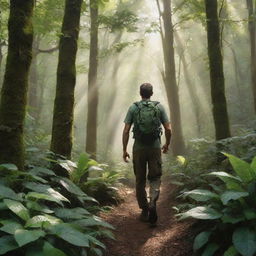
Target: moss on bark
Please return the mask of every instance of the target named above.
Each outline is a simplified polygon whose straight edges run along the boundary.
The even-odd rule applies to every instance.
[[[32,16],[34,4],[34,0],[10,0],[10,13],[8,25],[9,38],[8,39],[8,51],[6,67],[3,85],[1,93],[0,118],[0,163],[12,163],[17,165],[22,170],[24,167],[24,159],[23,130],[27,97],[28,77],[29,68],[31,63],[32,55],[33,28],[32,25]]]
[[[76,69],[75,65],[77,49],[77,44],[79,33],[80,16],[82,0],[66,0],[65,6],[65,10],[62,27],[62,32],[59,45],[59,59],[57,73],[57,80],[56,95],[54,105],[54,111],[52,131],[51,150],[55,153],[71,158],[72,142],[73,112],[74,108],[74,92],[76,81]]]

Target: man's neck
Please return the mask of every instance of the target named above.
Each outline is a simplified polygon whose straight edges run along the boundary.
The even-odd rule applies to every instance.
[[[142,96],[142,100],[145,101],[150,101],[150,98],[143,98]]]

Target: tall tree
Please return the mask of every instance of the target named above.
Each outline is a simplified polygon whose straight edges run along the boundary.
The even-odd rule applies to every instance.
[[[162,17],[163,23],[163,28],[161,28],[161,35],[163,48],[164,58],[165,71],[163,77],[164,75],[164,82],[167,95],[170,112],[172,128],[173,132],[172,141],[172,150],[174,155],[184,154],[185,146],[183,137],[181,121],[180,106],[178,88],[176,78],[176,73],[174,52],[174,48],[173,44],[174,42],[171,5],[171,0],[163,0],[163,11],[161,11],[160,6],[159,0],[157,1],[159,12]]]
[[[90,32],[90,53],[89,60],[88,83],[88,104],[87,119],[86,142],[86,152],[90,153],[92,158],[96,158],[97,144],[97,125],[98,99],[99,97],[97,81],[98,57],[98,26],[99,28],[98,19],[98,5],[97,0],[90,0],[90,19],[91,23]]]
[[[54,110],[52,131],[51,150],[55,153],[71,158],[72,142],[73,111],[74,109],[74,92],[76,81],[76,70],[75,65],[77,49],[77,44],[79,32],[80,18],[82,0],[66,0],[65,5],[65,11],[63,20],[62,31],[59,46],[59,59],[57,73],[57,83],[55,100],[54,105]]]
[[[251,62],[251,82],[253,95],[254,103],[254,110],[256,114],[256,8],[255,4],[256,5],[255,1],[251,0],[246,0],[248,12],[248,23],[250,42]]]
[[[210,74],[211,90],[211,94],[213,109],[213,116],[215,125],[215,129],[216,139],[218,140],[230,137],[230,132],[229,123],[225,93],[225,85],[223,67],[223,62],[221,50],[220,35],[219,23],[218,16],[218,9],[217,0],[205,0],[205,5],[207,24],[208,55],[209,57]]]
[[[34,0],[10,0],[10,14],[8,24],[8,31],[9,35],[8,42],[8,51],[5,75],[1,93],[0,116],[0,163],[12,163],[17,165],[21,170],[24,169],[24,153],[23,136],[25,111],[27,96],[28,74],[32,56],[33,29],[32,22],[32,17],[34,4]]]

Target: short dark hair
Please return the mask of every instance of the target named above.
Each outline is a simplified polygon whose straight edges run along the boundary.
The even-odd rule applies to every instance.
[[[150,98],[153,94],[153,86],[149,83],[143,83],[140,87],[140,95],[144,98]]]

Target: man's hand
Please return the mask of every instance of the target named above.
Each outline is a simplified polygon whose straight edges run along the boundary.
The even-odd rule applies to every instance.
[[[169,145],[168,144],[164,144],[162,148],[162,152],[165,153],[167,153],[169,148]]]
[[[124,151],[123,154],[123,159],[126,163],[130,162],[127,160],[130,159],[130,156],[128,152],[126,151]]]

